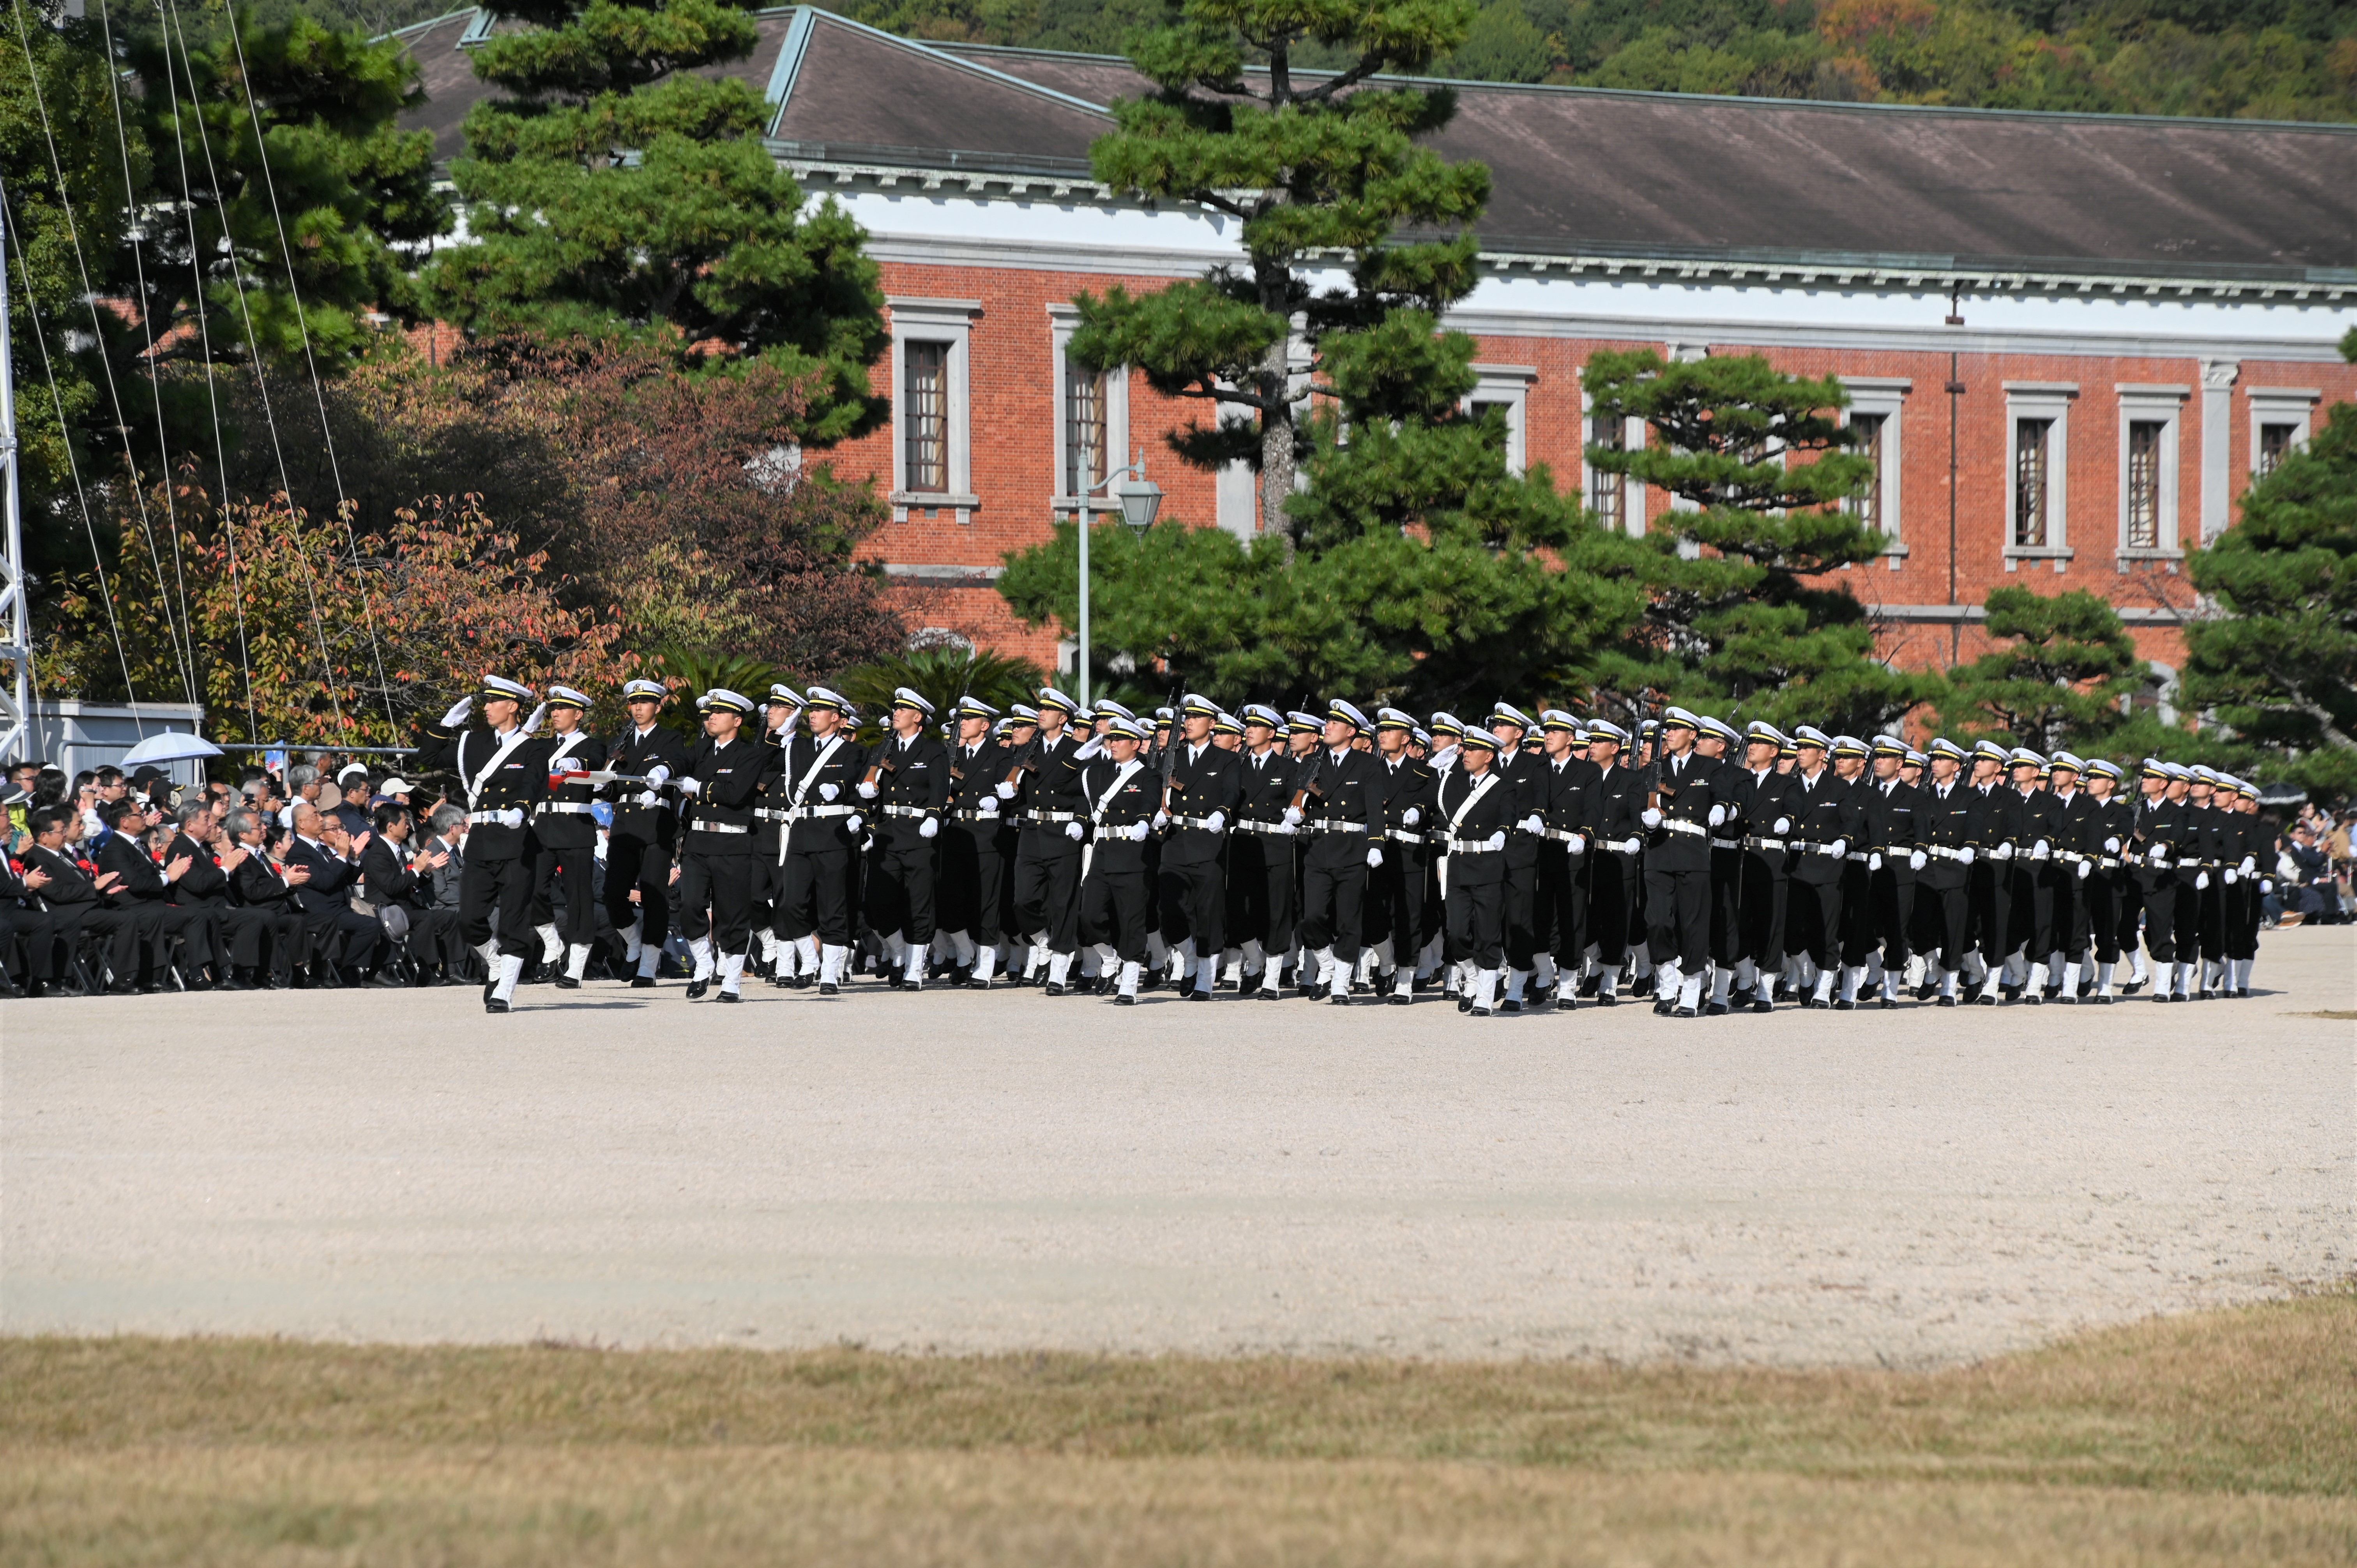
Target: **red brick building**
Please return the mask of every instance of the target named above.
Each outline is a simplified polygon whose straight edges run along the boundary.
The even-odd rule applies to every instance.
[[[2120,607],[2146,655],[2172,676],[2195,599],[2179,566],[2185,551],[2231,524],[2241,490],[2357,385],[2335,345],[2357,320],[2357,128],[1882,107],[1466,83],[1440,150],[1491,167],[1496,191],[1481,229],[1487,277],[1451,322],[1480,339],[1484,380],[1473,401],[1504,405],[1513,461],[1541,464],[1633,531],[1664,510],[1667,499],[1587,471],[1583,445],[1644,435],[1597,429],[1584,410],[1580,368],[1598,348],[1652,346],[1674,357],[1760,352],[1789,371],[1841,377],[1882,466],[1868,504],[1892,551],[1847,575],[1897,663],[1941,665],[1981,651],[1978,605],[1996,584],[2094,590]],[[760,15],[761,48],[738,70],[777,105],[770,146],[811,194],[838,199],[868,229],[890,302],[892,425],[830,455],[838,471],[873,478],[894,511],[875,549],[921,621],[1049,660],[1056,639],[1015,623],[991,585],[1004,558],[1073,512],[1080,452],[1145,456],[1171,523],[1254,531],[1254,477],[1183,468],[1162,438],[1204,412],[1120,374],[1092,386],[1065,361],[1072,296],[1118,282],[1148,290],[1238,255],[1230,221],[1188,207],[1146,208],[1094,184],[1085,159],[1112,99],[1141,89],[1124,60],[985,47],[917,44],[800,6]],[[454,156],[464,111],[480,91],[465,58],[486,21],[469,12],[408,30],[432,100],[414,118]]]

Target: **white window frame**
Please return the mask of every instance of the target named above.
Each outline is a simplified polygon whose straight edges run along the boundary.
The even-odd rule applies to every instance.
[[[1052,510],[1060,516],[1079,514],[1082,498],[1063,492],[1062,479],[1070,464],[1067,413],[1071,374],[1069,349],[1071,338],[1080,324],[1077,309],[1068,303],[1054,302],[1046,306],[1050,327],[1053,452],[1053,465],[1049,479]],[[1107,451],[1104,466],[1109,473],[1130,462],[1129,377],[1126,367],[1114,367],[1105,373]],[[1118,508],[1112,490],[1107,489],[1090,498],[1092,513]]]
[[[2080,390],[2076,383],[2008,381],[2002,383],[2007,401],[2003,515],[2003,553],[2007,571],[2017,572],[2023,561],[2050,560],[2054,571],[2062,573],[2076,553],[2068,538],[2069,413]],[[2018,443],[2019,422],[2029,419],[2050,420],[2046,531],[2047,543],[2036,547],[2014,543],[2018,532],[2016,519]]]
[[[1578,457],[1579,498],[1584,510],[1587,506],[1596,475],[1585,455],[1593,419],[1593,400],[1585,385],[1583,377],[1580,396],[1580,416],[1577,446]],[[1633,537],[1641,537],[1648,530],[1645,486],[1632,475],[1618,476],[1623,487],[1622,531]],[[1644,420],[1631,416],[1623,420],[1623,448],[1631,451],[1642,449],[1648,432]]]
[[[2303,448],[2312,435],[2314,412],[2322,396],[2320,389],[2257,387],[2248,389],[2249,460],[2243,478],[2245,487],[2258,476],[2263,426],[2269,424],[2291,424],[2297,427],[2291,451]]]
[[[1527,457],[1528,403],[1531,389],[1540,374],[1534,366],[1475,363],[1471,367],[1480,378],[1475,388],[1461,401],[1460,409],[1469,415],[1476,403],[1505,404],[1507,426],[1505,458],[1508,471],[1518,478],[1525,471]]]
[[[981,499],[973,493],[969,353],[973,321],[984,313],[978,300],[888,296],[891,332],[891,393],[894,410],[890,502],[895,522],[907,522],[911,509],[948,509],[959,524],[969,524]],[[946,491],[910,491],[907,487],[905,435],[899,414],[908,405],[906,344],[913,342],[945,342],[947,488]]]
[[[2177,562],[2184,558],[2180,542],[2180,461],[2183,413],[2191,391],[2190,386],[2115,382],[2117,400],[2117,565],[2123,573],[2140,561]],[[2135,423],[2159,422],[2163,426],[2158,452],[2159,485],[2157,545],[2132,549],[2128,542],[2131,427]]]
[[[1882,419],[1881,455],[1878,478],[1878,526],[1889,541],[1884,553],[1890,571],[1898,571],[1910,551],[1904,540],[1901,498],[1903,490],[1902,431],[1905,403],[1912,389],[1911,378],[1838,377],[1852,400],[1842,419],[1845,425],[1860,413]]]

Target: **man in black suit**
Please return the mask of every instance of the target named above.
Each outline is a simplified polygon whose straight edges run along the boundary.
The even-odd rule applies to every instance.
[[[142,906],[116,907],[110,898],[120,878],[78,855],[71,837],[81,825],[77,811],[61,804],[37,810],[27,823],[34,840],[20,854],[28,880],[36,872],[45,878],[36,892],[53,918],[56,941],[69,959],[85,930],[106,938],[107,993],[136,995],[143,990],[137,980],[141,947],[153,942],[161,926],[161,910]]]
[[[461,953],[456,914],[434,905],[431,874],[446,865],[448,858],[431,841],[413,854],[409,843],[416,830],[409,809],[387,802],[372,814],[372,829],[361,849],[360,870],[367,898],[377,906],[390,938],[402,942],[413,964],[412,983],[422,987],[452,977]]]
[[[220,950],[216,955],[215,979],[222,990],[250,989],[264,963],[274,924],[269,911],[244,906],[234,899],[231,873],[224,862],[242,858],[245,852],[233,846],[224,850],[220,844],[221,821],[213,805],[194,800],[178,808],[178,831],[166,850],[166,863],[186,862],[186,870],[170,885],[172,904],[209,910],[221,923]]]
[[[39,904],[38,891],[48,880],[46,873],[28,870],[4,855],[0,855],[0,996],[36,996],[44,993],[48,983],[56,978],[56,918]],[[21,785],[0,786],[0,829],[7,829],[13,838],[12,822],[21,820],[30,796]]]
[[[340,824],[307,801],[295,807],[294,835],[287,851],[287,865],[307,870],[309,877],[296,890],[295,902],[304,912],[310,939],[310,974],[313,984],[358,985],[367,977],[384,986],[397,984],[399,980],[380,967],[386,944],[383,923],[352,906],[361,878],[359,854],[374,836],[365,833],[356,847]]]
[[[1313,956],[1322,971],[1314,971],[1307,956],[1302,968],[1303,994],[1312,994],[1317,972],[1323,972],[1329,1003],[1346,1005],[1361,950],[1367,872],[1383,865],[1383,850],[1372,835],[1383,818],[1382,766],[1352,744],[1367,722],[1358,707],[1336,698],[1327,709],[1320,744],[1297,784],[1297,806],[1288,806],[1284,819],[1309,835],[1304,864],[1300,939],[1306,954]]]
[[[116,875],[115,899],[154,908],[159,918],[145,961],[143,983],[162,981],[167,966],[178,962],[185,990],[206,990],[229,977],[231,970],[222,939],[222,922],[218,913],[207,907],[179,903],[172,897],[175,884],[203,857],[198,851],[177,854],[160,867],[149,853],[143,836],[147,827],[145,803],[128,800],[113,808],[116,832],[98,848],[97,865]]]
[[[1231,819],[1242,797],[1243,764],[1240,755],[1214,744],[1211,732],[1221,710],[1207,698],[1191,693],[1183,698],[1178,716],[1178,733],[1169,744],[1170,777],[1154,820],[1156,831],[1166,835],[1160,846],[1157,887],[1162,938],[1181,953],[1180,987],[1188,1000],[1210,1002],[1216,983],[1224,935],[1226,893],[1222,857]]]

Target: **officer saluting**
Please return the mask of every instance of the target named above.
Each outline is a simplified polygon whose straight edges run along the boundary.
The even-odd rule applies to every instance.
[[[457,775],[468,800],[469,830],[461,885],[461,940],[480,950],[490,976],[483,993],[488,1013],[505,1013],[535,941],[530,918],[536,843],[530,825],[533,813],[548,794],[544,748],[533,742],[545,712],[538,707],[520,725],[517,715],[533,694],[532,688],[503,676],[487,675],[479,693],[486,727],[463,728],[477,697],[462,699],[420,740],[419,766]]]
[[[637,966],[632,988],[652,988],[669,927],[669,889],[679,822],[673,802],[661,792],[662,785],[685,768],[688,748],[679,734],[655,723],[669,692],[660,682],[635,678],[622,688],[629,722],[606,750],[610,771],[648,780],[647,786],[613,784],[615,811],[609,831],[605,888],[608,915],[623,940],[625,966]]]
[[[577,689],[552,683],[546,703],[552,734],[546,741],[549,797],[537,805],[533,829],[536,851],[533,877],[532,918],[547,960],[552,947],[565,954],[565,967],[554,983],[563,989],[579,988],[596,936],[594,883],[597,827],[590,804],[594,788],[586,775],[604,768],[607,747],[583,726],[593,700]],[[561,875],[566,907],[565,929],[561,935],[553,922],[552,886]]]

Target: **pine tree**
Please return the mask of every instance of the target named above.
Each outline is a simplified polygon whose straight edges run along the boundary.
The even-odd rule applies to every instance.
[[[1879,556],[1887,541],[1846,506],[1872,476],[1871,461],[1854,451],[1857,434],[1835,416],[1849,399],[1835,379],[1813,381],[1778,371],[1759,355],[1668,363],[1653,350],[1597,352],[1583,375],[1597,416],[1643,419],[1651,435],[1640,448],[1587,448],[1590,465],[1661,488],[1689,505],[1655,521],[1641,571],[1652,596],[1642,625],[1595,667],[1598,685],[1623,695],[1650,691],[1679,703],[1720,705],[1732,699],[1738,714],[1866,736],[1890,725],[1938,689],[1933,677],[1894,671],[1876,658],[1874,629],[1857,599],[1830,573]]]
[[[521,331],[551,338],[648,332],[711,364],[757,358],[809,379],[816,389],[797,433],[803,441],[826,443],[875,426],[887,408],[870,391],[866,369],[885,345],[880,286],[861,231],[831,198],[806,212],[802,190],[763,146],[767,106],[741,79],[696,73],[748,56],[757,38],[750,0],[508,0],[500,16],[531,26],[493,35],[474,54],[476,74],[505,90],[468,113],[466,156],[452,167],[473,243],[444,249],[429,275],[436,301],[446,316],[479,336]]]
[[[2248,741],[2297,752],[2287,773],[2317,792],[2345,795],[2357,788],[2357,403],[2332,405],[2324,429],[2244,494],[2240,521],[2188,559],[2192,584],[2214,605],[2214,614],[2188,627],[2189,657],[2181,682],[2188,704],[2208,711]],[[2352,332],[2342,349],[2357,360],[2357,331]]]
[[[1990,591],[1985,602],[1988,634],[2010,644],[1950,671],[1951,691],[1941,700],[1942,726],[1952,735],[2003,734],[2042,753],[2055,748],[2102,749],[2120,733],[2127,719],[2126,702],[2150,675],[2120,617],[2107,601],[2083,589],[2045,597],[2024,586],[2003,586]]]

